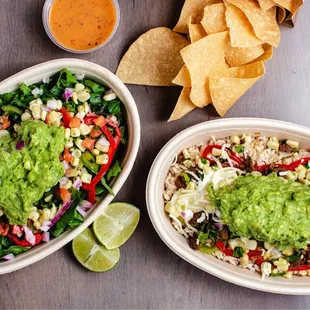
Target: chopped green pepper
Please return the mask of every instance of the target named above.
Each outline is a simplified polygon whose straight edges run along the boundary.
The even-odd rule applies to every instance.
[[[200,252],[204,253],[205,254],[212,254],[218,250],[217,247],[210,247],[205,245],[201,245],[203,246],[200,246]]]
[[[84,152],[86,153],[83,153],[81,158],[82,160],[83,165],[89,170],[93,173],[97,174],[98,173],[100,169],[100,165],[96,163],[96,160],[94,155],[88,151]]]
[[[22,113],[24,112],[20,109],[14,106],[10,105],[5,105],[7,106],[2,106],[1,109],[5,112],[10,113],[8,114],[12,113],[20,115],[24,114]]]

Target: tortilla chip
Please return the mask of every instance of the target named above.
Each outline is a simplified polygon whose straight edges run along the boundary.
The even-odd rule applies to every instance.
[[[190,16],[188,24],[189,33],[189,36],[191,43],[196,43],[194,42],[198,41],[204,37],[208,35],[207,34],[201,24],[192,24],[192,19]]]
[[[225,3],[217,3],[219,4],[214,4],[206,6],[204,9],[204,14],[202,19],[201,24],[206,32],[207,34],[211,34],[224,31],[227,30],[226,18],[225,17],[226,8],[224,4]]]
[[[261,45],[263,42],[257,38],[255,34],[252,26],[244,13],[240,9],[224,0],[226,8],[226,21],[229,28],[230,37],[231,45],[234,47],[251,47]]]
[[[184,65],[178,74],[172,82],[173,82],[173,84],[185,87],[191,87],[191,83],[190,74],[186,66],[187,65]]]
[[[191,101],[189,96],[190,92],[190,88],[183,88],[177,103],[173,112],[168,121],[169,122],[177,120],[181,118],[196,108],[196,107]]]
[[[283,7],[289,11],[293,14],[295,14],[298,10],[303,4],[303,0],[274,0],[275,3]]]
[[[275,7],[275,2],[272,0],[258,0],[260,7],[265,11],[266,11],[273,7],[274,5]]]
[[[122,59],[117,70],[116,75],[125,83],[132,84],[156,86],[171,86],[174,78],[182,68],[183,62],[180,54],[180,50],[187,46],[189,43],[184,37],[167,28],[161,27],[150,30],[138,38],[131,46]]]
[[[263,62],[259,62],[236,68],[231,68],[226,70],[226,76],[210,76],[210,90],[212,98],[213,104],[215,108],[220,116],[224,116],[227,112],[239,98],[259,80],[264,74],[265,70]]]
[[[265,43],[268,43],[276,47],[279,45],[281,35],[279,27],[276,18],[276,7],[271,8],[267,11],[263,11],[256,0],[228,0],[227,1],[236,6],[243,11],[252,25],[255,33],[257,37]]]
[[[227,44],[225,52],[226,58],[226,60],[231,67],[236,67],[249,63],[264,54],[264,49],[262,45],[246,48],[239,48],[233,47],[229,44]]]
[[[191,101],[198,107],[203,107],[212,102],[209,87],[209,83],[208,78],[211,74],[225,70],[228,66],[225,60],[225,47],[228,41],[228,32],[221,32],[216,34],[212,34],[181,50],[182,57],[189,71],[192,87],[190,97]]]
[[[210,4],[221,2],[220,0],[185,0],[184,6],[183,6],[179,20],[177,24],[174,28],[173,30],[177,32],[184,33],[188,33],[188,27],[187,23],[190,16],[192,17],[192,23],[195,24],[201,23],[200,22],[203,16],[203,11],[204,7]]]
[[[263,43],[264,54],[259,57],[251,62],[252,63],[261,61],[266,62],[272,58],[273,54],[273,47],[270,45],[266,43],[264,45]]]
[[[286,16],[286,9],[280,6],[277,6],[277,19],[278,23],[281,23],[285,20]]]

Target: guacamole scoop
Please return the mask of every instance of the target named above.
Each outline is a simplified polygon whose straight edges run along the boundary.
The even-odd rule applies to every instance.
[[[310,188],[306,185],[296,182],[283,179],[274,174],[267,176],[255,176],[251,175],[241,176],[231,185],[219,189],[214,191],[209,186],[209,193],[216,206],[221,212],[222,218],[229,228],[234,234],[242,237],[253,238],[259,241],[265,241],[269,243],[274,243],[280,248],[286,247],[303,248],[305,247],[310,236]]]
[[[43,194],[57,184],[60,179],[64,174],[65,170],[59,159],[59,155],[63,152],[65,145],[65,136],[63,127],[53,127],[48,125],[41,121],[35,120],[29,120],[22,123],[19,131],[17,137],[6,136],[0,139],[0,205],[8,219],[10,224],[26,225],[29,214],[34,203],[38,202],[42,198]],[[23,148],[17,147],[21,144],[25,144]]]

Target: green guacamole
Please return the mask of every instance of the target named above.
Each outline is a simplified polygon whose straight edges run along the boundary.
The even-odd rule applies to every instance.
[[[273,174],[266,176],[251,176],[253,175],[240,176],[232,185],[224,187],[214,191],[209,186],[209,194],[214,200],[215,205],[221,212],[222,218],[232,232],[237,235],[242,237],[253,238],[260,241],[265,241],[269,243],[274,243],[281,248],[288,246],[296,248],[304,248],[306,245],[306,240],[310,238],[310,188],[306,185],[297,182],[285,180]]]
[[[2,208],[8,219],[10,224],[26,225],[30,210],[34,203],[40,200],[45,192],[57,184],[57,183],[64,174],[64,169],[59,159],[59,155],[63,152],[65,144],[65,136],[63,127],[54,127],[47,125],[41,121],[35,121],[30,120],[22,123],[17,137],[13,138],[9,136],[0,139],[0,208]],[[16,143],[22,140],[25,144],[21,151],[16,149]]]

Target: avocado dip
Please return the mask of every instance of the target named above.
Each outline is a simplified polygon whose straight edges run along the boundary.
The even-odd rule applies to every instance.
[[[289,246],[298,249],[305,248],[307,241],[310,237],[310,189],[308,185],[303,184],[279,177],[275,174],[271,174],[267,176],[257,176],[251,175],[241,176],[231,185],[225,186],[217,190],[213,191],[210,184],[209,192],[213,199],[216,206],[220,211],[222,219],[228,226],[231,232],[236,235],[276,244],[278,249],[284,248]]]
[[[41,199],[44,193],[56,185],[65,173],[64,168],[58,157],[63,151],[66,143],[65,136],[64,127],[56,127],[48,125],[41,121],[35,120],[23,121],[19,130],[15,137],[8,135],[0,139],[0,206],[4,211],[10,224],[26,225],[29,214],[33,204]]]

